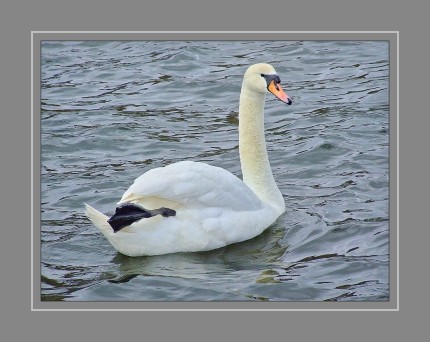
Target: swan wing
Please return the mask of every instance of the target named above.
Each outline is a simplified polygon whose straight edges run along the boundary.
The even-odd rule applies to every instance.
[[[224,169],[199,162],[183,161],[166,166],[152,169],[148,171],[136,179],[122,197],[119,203],[130,202],[134,202],[143,205],[156,207],[165,206],[177,207],[181,206],[194,209],[207,208],[223,208],[236,211],[254,211],[262,208],[263,203],[247,185],[237,177]]]

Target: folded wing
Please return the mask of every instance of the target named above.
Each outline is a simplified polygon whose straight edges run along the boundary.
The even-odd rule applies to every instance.
[[[250,188],[237,177],[224,169],[203,163],[187,161],[183,161],[163,167],[152,169],[137,178],[127,191],[123,195],[119,203],[130,202],[134,202],[144,206],[153,206],[178,207],[182,206],[195,209],[204,208],[223,208],[235,211],[251,211],[260,209],[263,204]]]

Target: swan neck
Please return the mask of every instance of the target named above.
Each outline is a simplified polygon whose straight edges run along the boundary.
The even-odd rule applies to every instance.
[[[239,108],[239,147],[241,166],[243,176],[243,180],[254,192],[263,201],[271,205],[282,212],[285,210],[285,203],[281,194],[275,182],[268,157],[264,131],[264,109],[265,93],[250,93],[242,89]]]

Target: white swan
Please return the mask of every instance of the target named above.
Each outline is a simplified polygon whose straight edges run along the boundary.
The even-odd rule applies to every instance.
[[[291,98],[281,89],[279,76],[271,65],[261,63],[250,66],[245,73],[240,96],[239,117],[239,150],[243,181],[224,169],[199,162],[184,161],[151,170],[138,177],[122,197],[114,215],[110,218],[86,204],[86,215],[104,235],[118,252],[130,256],[156,255],[179,252],[207,251],[252,238],[260,234],[285,211],[285,202],[274,180],[268,158],[264,134],[264,101],[267,92],[271,92],[283,102],[291,104]]]

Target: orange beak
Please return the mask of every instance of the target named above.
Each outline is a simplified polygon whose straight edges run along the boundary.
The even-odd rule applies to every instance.
[[[292,103],[292,101],[290,97],[284,92],[279,83],[277,84],[276,85],[275,81],[271,81],[267,89],[279,99],[285,103],[286,103],[289,105],[293,104]]]

